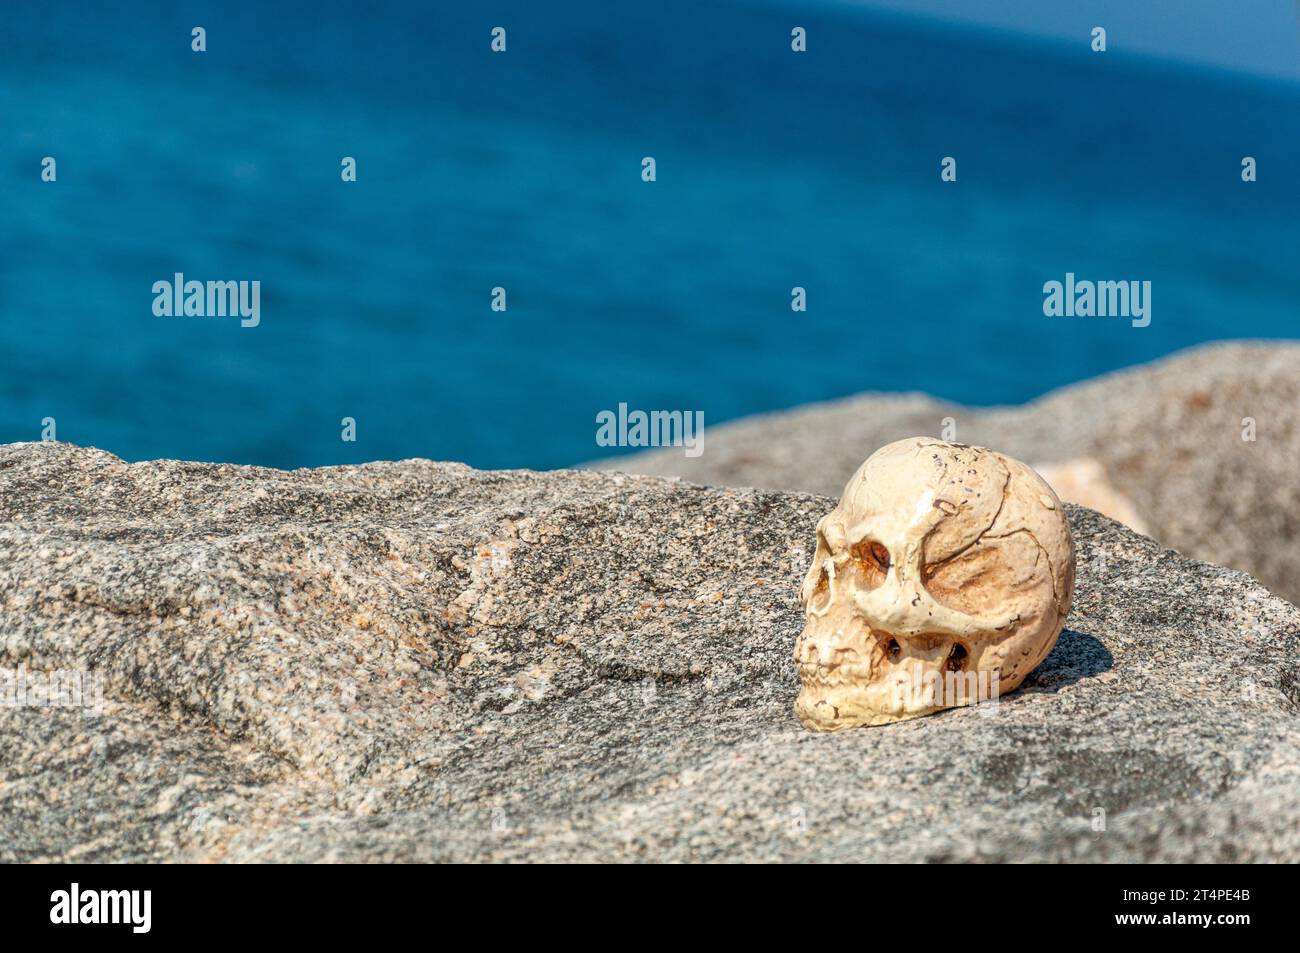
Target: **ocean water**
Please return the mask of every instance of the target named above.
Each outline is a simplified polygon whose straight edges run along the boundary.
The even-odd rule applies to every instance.
[[[1024,401],[1054,387],[1212,339],[1295,337],[1300,329],[1300,89],[1068,47],[873,16],[836,4],[534,2],[349,4],[323,13],[313,4],[220,3],[37,4],[19,0],[0,14],[0,441],[39,439],[43,418],[55,417],[59,439],[101,447],[131,460],[168,457],[294,467],[420,456],[494,467],[557,467],[616,452],[595,445],[596,413],[617,408],[702,410],[706,424],[865,390],[916,390],[979,405]],[[180,271],[189,278],[260,280],[262,322],[154,316],[152,285]],[[1151,320],[1044,318],[1042,284],[1065,277],[1152,281]],[[789,52],[791,25],[808,28],[809,52]],[[340,157],[357,157],[358,182],[340,182]],[[1240,181],[1241,156],[1258,158],[1259,181]],[[958,182],[940,182],[941,157],[958,158]],[[491,53],[489,30],[507,27],[507,53]],[[207,28],[208,52],[190,52],[193,25]],[[58,182],[39,181],[45,155],[58,159]],[[641,182],[641,157],[656,157],[658,181]],[[790,289],[807,288],[808,311],[791,312]],[[508,311],[490,310],[493,287],[507,288]],[[340,440],[341,418],[356,419],[356,442]]]

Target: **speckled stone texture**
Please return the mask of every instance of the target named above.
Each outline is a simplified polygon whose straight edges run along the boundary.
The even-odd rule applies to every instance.
[[[969,409],[921,395],[869,394],[705,428],[703,455],[687,459],[680,449],[659,450],[602,461],[591,466],[650,475],[678,476],[696,483],[789,490],[838,496],[848,476],[878,447],[908,436],[929,436],[986,446],[1034,465],[1088,459],[1101,462],[1111,487],[1131,501],[1153,538],[1188,555],[1249,572],[1275,592],[1300,604],[1300,345],[1272,342],[1214,344],[1060,390],[1018,408]],[[1255,441],[1244,441],[1242,419],[1255,419]],[[950,416],[956,424],[955,439],[943,434],[943,420]]]
[[[614,860],[1300,860],[1300,612],[1240,573],[1188,560],[1083,508],[1068,509],[1079,549],[1076,601],[1056,650],[1018,691],[989,706],[828,735],[805,731],[791,712],[798,685],[791,650],[803,620],[796,593],[818,520],[835,501],[789,493],[704,488],[660,479],[588,472],[485,472],[422,460],[295,472],[175,462],[126,464],[108,454],[58,443],[0,446],[0,668],[93,669],[106,678],[103,714],[44,708],[0,709],[0,860]]]

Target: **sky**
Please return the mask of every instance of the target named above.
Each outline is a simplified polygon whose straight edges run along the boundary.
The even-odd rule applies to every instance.
[[[862,6],[1041,37],[1088,42],[1093,26],[1106,28],[1108,51],[1121,51],[1139,55],[1215,67],[1262,76],[1300,81],[1300,0],[848,0]]]

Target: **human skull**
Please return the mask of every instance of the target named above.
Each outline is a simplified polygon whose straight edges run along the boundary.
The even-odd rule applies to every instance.
[[[807,622],[794,648],[802,685],[794,711],[807,728],[826,731],[914,718],[949,707],[989,700],[1015,688],[1053,649],[1072,601],[1075,567],[1074,543],[1060,503],[1050,486],[1025,464],[990,450],[926,438],[909,438],[881,447],[850,478],[838,506],[818,523],[815,557],[800,591]]]

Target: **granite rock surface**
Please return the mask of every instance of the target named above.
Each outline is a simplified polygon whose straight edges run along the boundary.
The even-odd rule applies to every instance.
[[[0,679],[73,672],[103,688],[100,704],[75,706],[0,706],[0,861],[278,861],[581,860],[626,861],[1300,860],[1300,611],[1240,572],[1191,560],[1084,508],[1068,507],[1079,554],[1076,601],[1057,648],[1020,689],[991,705],[827,736],[804,731],[791,712],[799,684],[790,652],[803,620],[796,589],[812,549],[814,523],[835,501],[802,493],[702,487],[665,479],[592,472],[489,472],[420,460],[296,471],[166,461],[128,464],[106,453],[64,444],[0,445]]]

